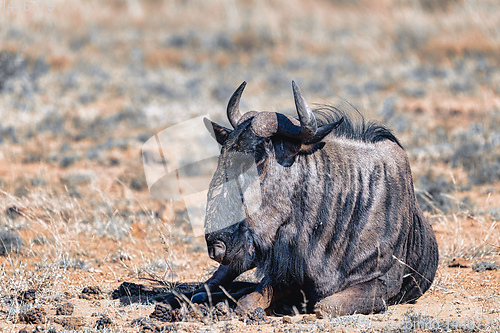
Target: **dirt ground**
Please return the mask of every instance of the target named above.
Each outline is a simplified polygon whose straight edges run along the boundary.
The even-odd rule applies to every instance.
[[[0,3],[0,332],[118,331],[123,332],[183,331],[224,332],[369,332],[373,331],[396,332],[500,331],[500,25],[499,1],[446,0],[440,1],[417,0],[211,1],[88,1],[63,2],[33,1],[28,9],[19,1]],[[409,156],[418,200],[437,237],[441,257],[434,284],[416,303],[392,306],[382,314],[319,319],[309,314],[262,317],[260,313],[241,319],[217,304],[172,315],[178,320],[162,321],[155,314],[162,309],[143,301],[150,294],[206,281],[218,265],[209,259],[204,238],[195,236],[183,201],[156,198],[149,191],[142,154],[145,142],[165,128],[204,114],[229,127],[224,111],[230,95],[242,81],[249,81],[241,102],[241,110],[270,110],[294,115],[290,81],[295,79],[309,103],[331,103],[355,114],[355,108],[368,119],[383,123],[393,130]],[[204,187],[214,171],[214,161],[204,160],[182,170],[194,186]],[[143,285],[139,295],[126,296],[118,291],[124,282]],[[247,272],[238,280],[256,282],[253,272]],[[202,146],[194,138],[179,149]]]
[[[99,238],[91,238],[81,235],[69,239],[76,250],[65,260],[70,261],[80,257],[82,262],[91,262],[91,268],[77,268],[78,263],[69,263],[67,267],[43,264],[38,257],[48,252],[57,252],[58,242],[64,243],[69,240],[47,240],[46,244],[31,245],[28,253],[21,255],[9,255],[4,259],[2,278],[4,282],[1,309],[5,320],[0,325],[3,331],[12,331],[44,329],[96,329],[103,315],[111,320],[109,324],[100,328],[116,331],[143,331],[159,329],[190,332],[219,330],[224,331],[268,332],[331,331],[335,330],[354,331],[400,331],[409,332],[414,330],[435,331],[459,330],[466,331],[498,331],[500,307],[500,272],[491,264],[497,262],[498,252],[492,251],[487,240],[498,240],[499,230],[495,222],[459,216],[456,220],[437,220],[433,225],[441,251],[458,251],[465,248],[470,252],[459,257],[442,256],[435,281],[430,290],[414,304],[390,306],[386,313],[366,316],[359,315],[337,318],[316,319],[315,315],[272,316],[266,321],[245,321],[235,316],[222,321],[193,319],[189,322],[166,323],[150,317],[155,305],[142,304],[137,297],[117,299],[112,299],[112,293],[124,282],[142,284],[149,290],[167,290],[182,282],[200,282],[205,280],[217,265],[204,252],[203,238],[194,239],[189,245],[183,244],[169,246],[168,251],[162,252],[161,241],[146,240],[147,226],[141,223],[132,224],[129,238],[122,241]],[[43,320],[37,323],[26,323],[21,321],[19,315],[29,309],[44,309]],[[159,257],[169,257],[176,269],[166,266],[159,269],[144,266]],[[23,239],[33,240],[38,235],[46,234],[45,224],[20,233]],[[74,305],[74,310],[71,315],[60,315],[57,308],[68,302]],[[30,303],[21,297],[26,288],[35,289],[35,301]],[[85,287],[98,287],[102,293],[85,297]],[[185,248],[199,246],[197,250],[190,253]],[[253,277],[249,274],[243,279],[252,281]]]

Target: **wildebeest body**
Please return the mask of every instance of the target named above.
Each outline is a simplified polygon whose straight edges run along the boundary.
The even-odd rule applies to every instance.
[[[420,214],[415,204],[409,166],[404,153],[398,145],[390,141],[383,141],[373,144],[361,143],[333,137],[324,139],[325,146],[313,155],[300,156],[289,170],[283,169],[284,174],[275,178],[287,183],[272,188],[264,197],[272,197],[276,206],[272,208],[287,212],[281,207],[289,207],[289,211],[283,216],[286,222],[280,225],[272,242],[261,244],[263,253],[269,252],[270,257],[263,265],[265,275],[270,278],[272,284],[294,284],[305,287],[309,292],[308,296],[313,302],[357,284],[379,278],[387,289],[387,299],[396,296],[401,288],[405,267],[397,259],[406,262],[409,233],[415,214]],[[269,166],[275,171],[281,167],[277,164]],[[255,221],[263,221],[265,216],[257,216]],[[273,234],[272,230],[263,230],[263,234]],[[264,235],[257,235],[255,239],[262,239]],[[302,172],[306,166],[308,173]],[[401,295],[401,301],[406,299]]]
[[[207,281],[208,287],[215,290],[218,285],[226,286],[241,273],[256,266],[263,277],[256,291],[238,300],[237,312],[243,313],[257,307],[269,308],[271,304],[291,290],[303,290],[310,311],[314,309],[319,316],[379,312],[385,310],[387,305],[414,301],[430,287],[436,271],[438,259],[437,245],[431,228],[424,218],[415,198],[410,167],[406,154],[398,141],[389,130],[382,126],[362,121],[357,125],[344,113],[334,108],[323,107],[313,114],[294,83],[294,93],[299,119],[270,112],[249,112],[242,116],[239,112],[238,105],[244,83],[235,93],[229,102],[228,116],[234,130],[209,122],[222,148],[218,166],[209,189],[206,222],[206,239],[210,257],[222,264],[212,278]],[[248,161],[256,163],[258,188],[248,187],[246,183],[252,181],[240,176],[248,166]],[[245,217],[222,228],[217,225],[224,221],[232,222],[236,217],[231,205],[238,200],[242,201]],[[256,193],[262,198],[258,209],[250,209],[247,203]],[[231,179],[235,179],[236,187],[228,185]]]
[[[429,259],[417,254],[430,246],[432,255],[436,256],[437,248],[433,242],[433,233],[422,221],[422,216],[415,200],[410,168],[406,155],[397,143],[387,139],[379,141],[376,135],[366,141],[359,141],[330,134],[315,146],[307,147],[307,152],[298,155],[293,164],[288,167],[281,166],[276,156],[267,156],[266,163],[260,170],[263,197],[266,202],[262,210],[249,216],[242,223],[252,225],[253,239],[256,249],[257,265],[272,285],[304,289],[311,304],[348,287],[379,278],[385,299],[389,303],[405,302],[419,297],[429,286],[433,278],[437,261],[432,259],[434,270],[419,272],[423,277],[412,270],[418,268],[419,261]],[[420,232],[430,238],[429,242],[423,244],[410,241],[411,236],[421,240],[427,238],[418,236]],[[274,151],[270,143],[265,152],[271,155]],[[411,235],[410,230],[417,231],[417,235]],[[400,293],[405,280],[404,294]],[[346,120],[343,126],[351,126]],[[419,283],[417,288],[413,279]],[[272,170],[268,176],[266,170]]]

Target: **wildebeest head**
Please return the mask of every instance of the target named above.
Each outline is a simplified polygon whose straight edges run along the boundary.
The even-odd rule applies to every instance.
[[[241,115],[239,108],[239,102],[246,83],[242,83],[230,98],[227,109],[228,119],[234,129],[229,129],[205,119],[207,126],[222,147],[217,169],[213,177],[208,193],[205,226],[206,238],[209,256],[225,266],[235,262],[247,263],[252,262],[255,254],[255,234],[264,235],[271,240],[277,228],[283,222],[277,209],[265,209],[273,204],[273,199],[264,195],[263,187],[270,186],[268,182],[275,182],[281,171],[293,165],[299,153],[317,148],[323,138],[339,125],[343,120],[318,126],[315,116],[307,104],[297,85],[292,80],[292,85],[298,119],[283,114],[265,111],[261,112],[251,111]]]

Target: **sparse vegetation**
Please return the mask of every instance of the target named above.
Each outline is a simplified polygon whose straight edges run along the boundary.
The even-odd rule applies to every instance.
[[[0,330],[59,332],[65,330],[110,331],[258,331],[283,332],[347,330],[360,331],[498,331],[500,272],[500,131],[500,6],[498,1],[365,0],[263,1],[90,1],[55,2],[54,11],[0,10],[0,266]],[[136,294],[182,287],[178,282],[200,283],[210,276],[216,264],[208,258],[203,237],[194,237],[185,206],[180,202],[151,198],[142,166],[141,147],[151,136],[170,125],[207,113],[216,121],[225,123],[224,111],[230,94],[245,79],[252,91],[241,100],[241,109],[270,110],[293,114],[289,81],[295,78],[309,102],[331,103],[349,111],[356,107],[368,119],[377,119],[393,129],[410,157],[418,199],[437,235],[441,258],[436,280],[430,291],[414,305],[395,305],[382,315],[316,319],[308,315],[263,319],[261,312],[241,322],[219,303],[201,307],[199,313],[226,319],[168,323],[149,318],[156,306],[138,301]],[[202,182],[210,176],[210,164],[186,166],[186,175]],[[137,283],[127,302],[123,297],[112,298],[123,282]],[[251,275],[244,275],[243,280],[256,279]]]

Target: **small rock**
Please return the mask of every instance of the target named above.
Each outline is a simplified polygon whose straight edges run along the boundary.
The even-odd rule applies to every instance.
[[[185,317],[184,312],[180,309],[172,309],[167,305],[157,304],[154,309],[153,313],[150,314],[150,318],[165,322],[179,322],[184,321]]]
[[[73,314],[74,310],[74,305],[71,303],[67,302],[58,306],[56,310],[56,315],[62,315],[69,316]]]
[[[266,316],[265,310],[260,307],[259,307],[254,310],[248,313],[247,315],[246,324],[251,324],[249,325],[256,324],[262,324],[269,323],[270,319]]]
[[[454,258],[448,266],[449,267],[467,268],[470,266],[470,262],[466,259],[465,258],[457,257],[458,258]]]
[[[85,287],[79,297],[83,299],[92,300],[101,299],[104,297],[102,292],[100,288],[97,286],[88,286],[90,287]]]
[[[150,314],[150,318],[165,322],[169,322],[173,321],[173,317],[172,313],[173,311],[169,306],[160,304],[156,304],[155,307],[154,311]]]
[[[21,292],[19,296],[18,295],[18,300],[21,302],[29,303],[33,304],[35,301],[36,295],[36,290],[34,289],[29,289],[29,290]]]
[[[292,322],[290,317],[288,316],[284,316],[282,319],[283,323],[286,324],[291,324],[291,322]]]
[[[264,309],[263,310],[260,306],[253,311],[251,311],[248,315],[249,319],[254,320],[260,320],[264,319],[266,315]]]
[[[85,287],[82,291],[83,294],[102,294],[102,293],[101,289],[97,286],[87,286],[89,287]]]
[[[34,308],[25,312],[21,312],[19,315],[19,321],[22,322],[29,324],[42,324],[46,322],[46,314],[45,310],[42,309],[44,308]]]
[[[107,315],[103,315],[101,318],[96,321],[96,326],[95,324],[96,329],[104,329],[112,325],[112,321],[111,320]]]
[[[54,322],[64,327],[64,329],[69,330],[77,330],[81,328],[85,325],[85,320],[81,317],[64,317],[62,318],[54,318]]]

